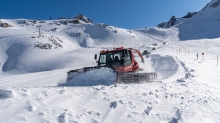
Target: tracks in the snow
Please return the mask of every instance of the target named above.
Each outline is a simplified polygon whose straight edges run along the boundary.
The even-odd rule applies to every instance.
[[[160,79],[165,79],[171,76],[177,72],[179,66],[176,62],[172,56],[161,56],[157,54],[152,54],[150,55],[151,59],[152,66],[156,72],[160,75]]]

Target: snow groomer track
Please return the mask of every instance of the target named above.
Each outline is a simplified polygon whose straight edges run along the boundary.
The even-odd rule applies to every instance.
[[[158,54],[152,54],[150,55],[152,67],[154,68],[155,72],[159,73],[158,74],[159,79],[165,79],[171,76],[177,72],[179,66],[176,62],[172,56],[162,56]]]

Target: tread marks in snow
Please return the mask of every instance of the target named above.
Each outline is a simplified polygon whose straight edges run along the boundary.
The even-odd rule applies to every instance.
[[[173,75],[177,71],[179,66],[173,58],[172,56],[161,56],[157,54],[152,54],[150,55],[151,59],[152,66],[157,73],[161,76],[161,79],[165,79]]]

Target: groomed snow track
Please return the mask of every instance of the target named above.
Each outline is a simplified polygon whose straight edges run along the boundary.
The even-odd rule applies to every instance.
[[[156,54],[151,54],[150,56],[151,60],[151,64],[155,71],[158,75],[159,79],[165,79],[171,76],[175,73],[177,72],[179,66],[176,62],[172,56],[163,56]]]

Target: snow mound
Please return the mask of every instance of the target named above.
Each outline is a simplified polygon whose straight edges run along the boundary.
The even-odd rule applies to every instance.
[[[97,69],[89,71],[85,73],[80,74],[74,78],[74,79],[66,83],[60,84],[60,86],[88,86],[105,85],[110,85],[114,84],[114,83],[116,80],[116,74],[112,69],[108,68],[99,68],[101,69]]]
[[[13,98],[14,96],[12,92],[13,91],[4,90],[0,90],[0,99]]]

